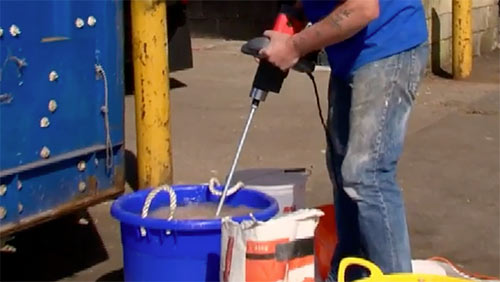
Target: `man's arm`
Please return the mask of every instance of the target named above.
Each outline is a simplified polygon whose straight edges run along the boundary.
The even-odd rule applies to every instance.
[[[313,51],[321,49],[325,47],[345,40],[353,36],[369,24],[373,20],[379,16],[379,0],[346,0],[341,4],[322,20],[298,33],[291,37],[292,42],[294,46],[298,51],[301,57]]]
[[[263,34],[269,37],[271,41],[270,45],[261,51],[261,55],[272,63],[284,70],[287,70],[297,62],[299,58],[313,51],[319,50],[325,47],[345,40],[351,37],[367,26],[370,22],[378,17],[379,13],[379,0],[345,0],[333,10],[333,11],[320,21],[292,36],[273,31],[267,31]]]

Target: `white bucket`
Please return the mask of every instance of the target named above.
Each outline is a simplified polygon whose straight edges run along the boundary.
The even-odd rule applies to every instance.
[[[285,169],[267,168],[265,169],[252,169],[236,171],[233,177],[233,184],[240,180],[245,184],[245,188],[261,191],[275,198],[279,205],[280,210],[278,214],[286,213],[305,208],[305,200],[307,179],[310,173],[305,168],[291,169]]]

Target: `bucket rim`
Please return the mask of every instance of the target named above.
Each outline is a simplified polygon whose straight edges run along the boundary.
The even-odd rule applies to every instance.
[[[222,219],[207,219],[185,220],[178,220],[174,219],[170,221],[163,219],[146,217],[142,219],[141,215],[127,210],[123,207],[125,202],[135,198],[143,203],[148,193],[154,189],[149,188],[123,195],[113,202],[111,209],[111,215],[121,223],[127,224],[148,229],[153,229],[179,231],[212,230],[220,230],[222,225]],[[261,191],[250,189],[244,187],[236,193],[250,193],[255,194],[260,197],[269,202],[270,206],[253,214],[254,218],[261,222],[270,219],[278,213],[279,209],[277,200]],[[200,189],[208,189],[208,185],[199,185],[201,184],[189,185],[184,184],[170,186],[176,191],[192,191]],[[252,219],[249,215],[245,216],[231,217],[233,221],[239,222]],[[221,187],[216,187],[220,189]]]

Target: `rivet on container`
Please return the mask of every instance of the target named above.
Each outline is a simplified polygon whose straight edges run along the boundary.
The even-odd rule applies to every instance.
[[[50,123],[49,119],[47,117],[43,117],[40,121],[40,126],[41,128],[45,128],[49,127]]]
[[[87,20],[87,24],[92,27],[95,26],[95,25],[97,21],[95,17],[93,16],[89,16]]]
[[[3,35],[3,30],[4,29],[0,28],[0,39]]]
[[[52,113],[56,111],[57,107],[57,102],[54,100],[50,100],[48,106],[49,111],[52,112]]]
[[[40,153],[40,157],[45,158],[43,159],[47,159],[50,155],[50,151],[48,147],[44,146],[41,150]]]
[[[5,184],[1,184],[3,185],[0,185],[0,196],[6,195],[5,194],[7,191],[7,186]]]
[[[21,190],[23,186],[21,185],[23,185],[21,181],[19,179],[17,182],[17,189],[20,190]]]
[[[83,171],[86,169],[86,165],[85,161],[80,161],[77,165],[78,171],[82,172]]]
[[[78,28],[82,28],[85,24],[83,19],[79,18],[78,17],[75,21],[75,26]]]
[[[53,82],[57,80],[59,77],[58,73],[56,71],[52,70],[49,74],[49,81]]]
[[[80,192],[84,192],[86,189],[86,183],[82,181],[80,181],[78,185],[78,189]]]
[[[13,24],[13,25],[10,26],[9,30],[10,34],[14,37],[17,37],[20,33],[21,35],[21,31],[18,26],[17,26]]]
[[[24,208],[22,204],[20,203],[18,203],[18,212],[21,213],[22,213]]]
[[[6,216],[7,212],[5,208],[4,207],[0,207],[0,219],[4,219]]]

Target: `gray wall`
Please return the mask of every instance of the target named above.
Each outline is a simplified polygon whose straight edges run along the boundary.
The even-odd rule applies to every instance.
[[[445,67],[451,65],[452,55],[452,0],[422,0],[426,8],[427,20],[429,31],[429,40],[432,44],[432,49],[430,59],[434,72],[443,66]],[[481,53],[489,52],[497,48],[498,38],[498,32],[499,10],[498,0],[472,0],[473,6],[472,14],[473,44],[473,51],[474,55],[481,55]]]

